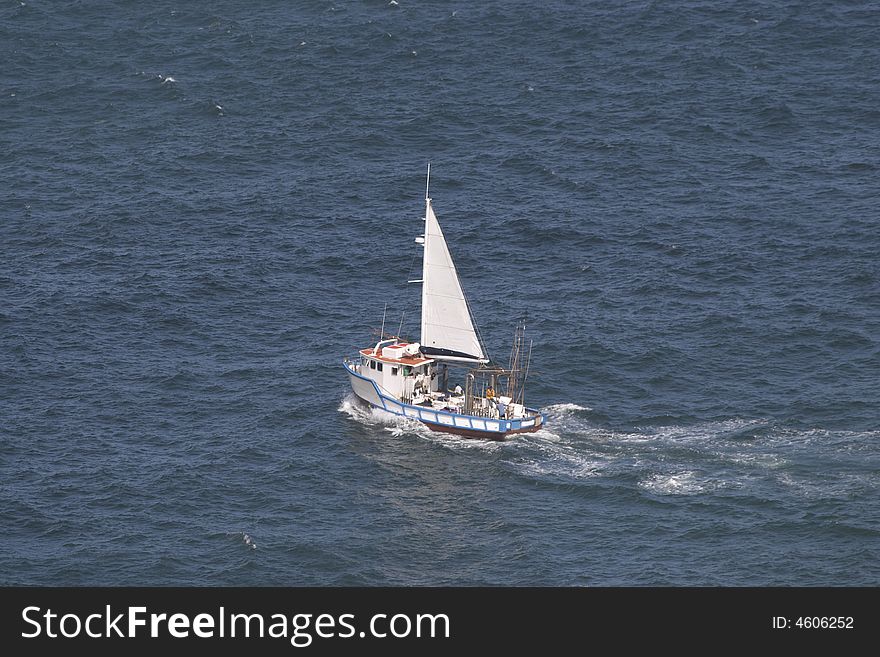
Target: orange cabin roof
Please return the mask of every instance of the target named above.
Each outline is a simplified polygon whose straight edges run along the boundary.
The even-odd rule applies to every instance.
[[[390,363],[414,366],[416,366],[433,361],[420,355],[416,356],[410,356],[408,355],[402,358],[391,358],[380,355],[382,350],[380,348],[380,354],[373,354],[373,348],[360,349],[360,353],[364,356],[379,361]],[[393,346],[401,346],[400,344]]]

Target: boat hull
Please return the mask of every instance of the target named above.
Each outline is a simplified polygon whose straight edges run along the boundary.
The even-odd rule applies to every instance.
[[[527,428],[513,429],[505,431],[493,432],[461,428],[429,423],[423,421],[424,424],[433,431],[442,432],[458,435],[469,438],[500,441],[504,440],[508,435],[519,433],[529,433],[534,432],[541,428],[542,423],[538,422],[533,426]]]
[[[510,420],[504,419],[493,419],[461,414],[428,407],[406,404],[383,393],[374,381],[355,372],[352,367],[345,363],[352,389],[356,396],[372,406],[400,416],[420,421],[433,431],[449,433],[477,439],[504,440],[509,434],[533,432],[541,428],[544,422],[544,415],[533,409],[526,409],[535,414],[530,417]]]

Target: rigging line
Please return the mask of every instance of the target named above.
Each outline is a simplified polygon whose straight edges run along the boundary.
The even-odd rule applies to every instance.
[[[462,288],[462,292],[469,315],[476,334],[485,359],[491,360],[479,329],[479,325],[475,320],[467,295]]]
[[[397,337],[400,338],[401,336],[404,319],[405,315],[405,311],[402,311],[400,325],[397,333]]]
[[[407,302],[412,293],[410,289],[411,285],[401,285],[396,287],[396,291],[391,295],[392,299],[392,306],[406,308],[409,304]],[[405,280],[407,281],[411,280],[416,261],[419,257],[417,253],[414,253],[411,260],[407,276]],[[403,320],[402,316],[401,324],[401,328],[398,333],[402,332]]]
[[[486,347],[479,328],[479,324],[476,322],[467,294],[459,279],[459,288],[460,288],[470,317],[471,323],[474,328],[478,341],[482,351],[483,358],[489,360],[491,363],[491,358]]]
[[[520,390],[520,404],[524,405],[524,397],[525,383],[529,373],[531,357],[533,345],[533,340],[530,339],[530,343],[525,367],[524,372],[522,378],[522,382]]]
[[[418,256],[415,252],[412,257],[407,276],[407,280],[413,279],[412,278],[412,273],[414,268],[415,262]]]

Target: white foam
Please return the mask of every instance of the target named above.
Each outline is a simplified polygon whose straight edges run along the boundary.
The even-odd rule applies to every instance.
[[[394,421],[387,426],[383,426],[383,430],[390,433],[393,437],[400,437],[406,435],[417,435],[425,438],[430,430],[421,423],[417,421],[397,416],[394,416]]]
[[[552,414],[556,415],[561,414],[570,413],[578,411],[591,411],[591,408],[578,405],[574,403],[559,403],[550,405],[541,409],[546,414]]]
[[[672,474],[655,474],[639,482],[639,486],[654,493],[665,495],[692,495],[704,492],[707,488],[706,483],[700,480],[693,471],[685,471]]]
[[[364,420],[366,408],[355,398],[353,394],[349,394],[342,400],[337,410],[346,414],[351,418],[357,420]]]
[[[880,440],[880,431],[874,430],[858,432],[841,430],[831,430],[815,428],[804,430],[795,430],[791,429],[780,432],[775,438],[778,443],[785,446],[798,447],[817,443],[823,446],[833,446],[835,450],[852,451],[859,451],[867,449],[873,452],[877,441]]]
[[[601,461],[575,458],[563,459],[536,460],[518,464],[517,471],[521,474],[541,479],[562,477],[567,479],[582,480],[603,475],[604,468]]]
[[[603,475],[607,469],[610,457],[591,449],[591,443],[563,436],[545,429],[532,433],[519,435],[516,442],[509,441],[504,444],[510,446],[510,466],[518,473],[539,479],[558,478],[578,481]]]
[[[758,452],[752,453],[739,452],[730,454],[720,454],[721,458],[725,459],[737,464],[764,469],[775,469],[786,465],[788,461],[772,453]]]
[[[398,424],[398,422],[405,419],[381,409],[362,403],[352,392],[342,400],[338,410],[345,413],[352,419],[367,425],[374,425],[378,424],[391,425]]]
[[[658,436],[644,433],[609,433],[603,434],[610,442],[619,443],[647,443],[657,441],[657,437]]]
[[[764,419],[753,419],[731,418],[733,419],[687,425],[663,427],[656,428],[646,427],[639,434],[672,441],[689,442],[695,441],[714,440],[721,438],[732,437],[747,430],[761,428],[769,423]]]
[[[596,431],[596,427],[586,419],[577,415],[578,412],[593,410],[589,408],[573,403],[561,403],[549,405],[541,409],[547,417],[543,431],[550,431],[555,435],[580,434],[590,434]]]
[[[521,465],[521,471],[527,474],[552,475],[578,480],[595,477],[604,473],[608,459],[603,455],[585,451],[582,446],[559,441],[547,441],[538,439],[522,447],[532,451],[538,451],[537,458],[531,458]]]
[[[540,439],[552,442],[560,442],[564,439],[559,435],[544,426],[531,434],[514,434],[514,436],[525,437],[530,437],[534,439]]]
[[[464,437],[454,434],[443,432],[433,431],[421,425],[421,429],[415,432],[422,438],[432,442],[454,450],[475,450],[485,452],[493,452],[505,449],[510,446],[509,438],[507,441],[497,441],[486,439],[477,439]]]

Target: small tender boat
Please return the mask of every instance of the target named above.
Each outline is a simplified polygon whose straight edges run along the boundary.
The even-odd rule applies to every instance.
[[[434,212],[426,187],[425,232],[415,241],[423,246],[422,278],[418,282],[422,283],[421,342],[415,343],[384,334],[384,326],[375,345],[360,350],[358,356],[343,360],[353,391],[358,397],[374,407],[421,422],[431,429],[476,438],[503,440],[508,434],[535,431],[544,424],[545,415],[524,405],[524,386],[530,365],[531,345],[525,349],[524,324],[517,325],[508,368],[494,365],[487,356],[462,289],[449,249]],[[460,383],[450,389],[450,375],[457,371],[464,377]]]

